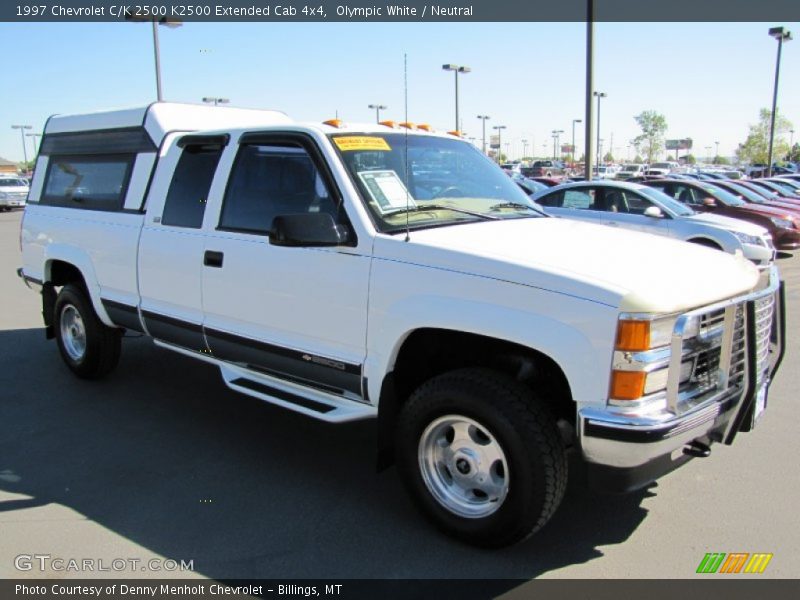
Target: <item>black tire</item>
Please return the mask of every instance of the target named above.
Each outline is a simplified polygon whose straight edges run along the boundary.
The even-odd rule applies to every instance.
[[[122,330],[104,325],[97,316],[87,295],[83,288],[74,284],[68,284],[62,288],[56,300],[53,321],[58,348],[65,363],[79,377],[89,379],[98,379],[104,377],[116,367],[120,357]],[[83,332],[83,352],[79,352],[74,341],[78,336],[74,335],[66,325],[76,313],[80,320],[80,328]]]
[[[461,369],[435,377],[416,390],[403,408],[398,421],[396,443],[397,466],[404,483],[421,511],[440,529],[448,534],[471,544],[486,547],[501,547],[521,541],[542,528],[554,513],[563,498],[567,481],[567,463],[564,445],[554,419],[546,408],[529,389],[506,375],[485,369]],[[507,493],[494,512],[485,516],[461,516],[445,506],[432,492],[423,475],[421,441],[426,430],[450,415],[460,415],[479,424],[501,448],[507,463]]]

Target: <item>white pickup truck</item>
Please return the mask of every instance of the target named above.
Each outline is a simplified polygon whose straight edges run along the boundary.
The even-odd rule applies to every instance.
[[[707,456],[712,442],[731,443],[738,432],[752,428],[766,405],[767,391],[784,351],[782,286],[774,268],[762,275],[744,258],[660,237],[542,215],[504,172],[463,139],[404,122],[353,126],[337,121],[303,125],[278,112],[157,103],[144,108],[50,118],[46,125],[21,232],[23,260],[20,277],[41,292],[46,335],[55,338],[64,361],[81,378],[107,375],[118,362],[123,330],[145,332],[158,345],[216,366],[231,389],[331,423],[377,417],[379,466],[396,463],[405,484],[424,513],[444,531],[477,545],[499,546],[519,541],[542,527],[558,507],[566,488],[568,451],[584,459],[591,485],[618,492],[640,488],[694,456]]]

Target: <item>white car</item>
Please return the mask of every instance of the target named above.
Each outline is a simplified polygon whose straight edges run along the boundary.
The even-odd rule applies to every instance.
[[[551,187],[534,195],[533,199],[549,214],[617,227],[637,230],[696,243],[731,253],[739,251],[761,269],[769,268],[776,254],[770,235],[765,228],[738,219],[706,213],[697,213],[658,190],[639,184],[623,182],[578,182]]]
[[[665,162],[657,162],[650,165],[647,169],[647,174],[650,175],[665,176],[670,174],[670,173],[678,171],[680,167],[678,163],[673,161],[667,161]]]
[[[617,172],[614,178],[618,180],[626,180],[632,177],[645,175],[647,166],[643,164],[625,164],[621,170]]]
[[[18,177],[0,176],[0,210],[4,211],[16,208],[21,208],[25,206],[27,197],[30,189],[26,180]]]

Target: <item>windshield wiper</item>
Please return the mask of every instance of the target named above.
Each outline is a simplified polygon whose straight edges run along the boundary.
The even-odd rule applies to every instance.
[[[505,208],[512,208],[529,210],[538,214],[542,214],[540,211],[529,205],[523,203],[513,202],[503,202],[496,204],[492,205],[489,210],[497,210]]]
[[[442,204],[421,204],[414,206],[410,206],[407,208],[402,208],[384,213],[384,217],[406,212],[419,212],[429,210],[447,210],[472,216],[487,220],[498,220],[500,217],[495,216]]]

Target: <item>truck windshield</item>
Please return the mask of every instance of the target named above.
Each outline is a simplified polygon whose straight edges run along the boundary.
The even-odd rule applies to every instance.
[[[381,232],[391,233],[405,230],[407,221],[410,230],[486,220],[545,216],[511,178],[473,146],[462,140],[425,135],[396,133],[354,135],[333,133],[330,137]]]

